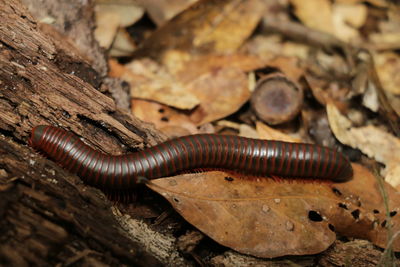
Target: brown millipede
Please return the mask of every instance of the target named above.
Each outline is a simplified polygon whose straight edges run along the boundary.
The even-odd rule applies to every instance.
[[[348,180],[353,174],[352,166],[345,156],[338,152],[329,148],[311,144],[252,139],[234,136],[209,134],[190,135],[177,138],[136,153],[117,156],[107,155],[91,148],[85,144],[74,134],[53,126],[37,126],[32,131],[29,143],[65,168],[81,177],[87,183],[104,189],[128,189],[134,187],[138,182],[139,177],[150,179],[168,176],[186,170],[197,168],[216,168],[239,171],[253,175],[264,176],[273,175],[282,177],[327,179],[338,182]]]

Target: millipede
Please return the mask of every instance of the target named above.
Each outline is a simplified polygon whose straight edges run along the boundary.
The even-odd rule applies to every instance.
[[[33,128],[29,142],[32,147],[42,152],[48,157],[79,177],[88,184],[108,190],[133,188],[144,177],[148,179],[159,178],[198,168],[214,168],[230,170],[258,176],[277,176],[285,178],[306,178],[330,180],[336,182],[347,181],[353,174],[353,169],[348,159],[341,153],[329,148],[312,144],[253,139],[235,136],[211,134],[201,134],[185,136],[170,140],[138,152],[122,155],[108,155],[91,148],[83,142],[74,134],[57,127],[40,125]]]

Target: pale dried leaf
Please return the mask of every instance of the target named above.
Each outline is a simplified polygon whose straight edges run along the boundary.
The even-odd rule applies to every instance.
[[[239,129],[239,136],[250,138],[258,139],[259,137],[259,136],[256,130],[252,127],[246,124],[240,124]]]
[[[332,8],[330,0],[310,0],[306,1],[298,0],[289,0],[294,5],[295,9],[295,13],[300,20],[307,26],[313,29],[319,30],[325,32],[334,34],[334,28],[332,18]]]
[[[120,27],[116,35],[109,53],[111,55],[109,56],[118,57],[127,56],[131,55],[134,50],[136,49],[136,45],[133,40],[125,29],[121,28]]]
[[[366,2],[372,4],[370,5],[374,5],[378,7],[386,7],[388,6],[388,2],[384,0],[336,0],[334,1],[338,3],[349,4],[353,4],[362,3]]]
[[[398,75],[400,72],[400,57],[398,54],[390,52],[380,53],[374,54],[374,59],[376,66],[376,70],[383,87],[387,91],[400,96],[400,75]]]
[[[134,23],[142,17],[144,13],[144,9],[131,2],[123,3],[113,3],[105,2],[103,3],[98,3],[95,8],[95,14],[96,22],[97,26],[95,30],[95,39],[99,42],[101,46],[108,49],[113,42],[117,33],[119,27],[126,27]]]
[[[367,7],[363,4],[339,4],[337,3],[333,5],[332,12],[332,17],[333,23],[335,30],[335,36],[344,41],[359,41],[360,35],[358,29],[359,28],[364,25],[367,17]]]
[[[400,165],[400,140],[394,136],[374,126],[370,125],[362,127],[353,127],[350,121],[340,113],[338,109],[333,104],[327,104],[327,112],[330,126],[337,139],[344,144],[360,150],[365,154],[381,163],[385,164],[387,173],[390,173],[390,176],[386,176],[386,181],[396,187],[400,181],[400,173],[393,173],[399,170],[398,166]]]
[[[275,140],[277,140],[296,143],[301,142],[300,138],[293,137],[289,135],[275,129],[257,120],[256,125],[256,129],[258,133],[260,139]]]
[[[108,13],[110,14],[104,14],[96,18],[97,27],[96,28],[94,32],[95,39],[99,42],[100,46],[108,49],[111,45],[114,39],[114,37],[119,27],[119,19],[117,14],[113,13]]]
[[[173,17],[177,14],[184,10],[192,4],[198,0],[137,0],[137,3],[144,7],[153,21],[159,26],[160,26]]]
[[[136,22],[142,17],[144,13],[144,9],[138,5],[133,2],[119,3],[112,3],[108,2],[110,3],[105,3],[97,4],[95,8],[96,18],[102,16],[106,14],[114,14],[118,16],[119,20],[119,27],[128,27]]]
[[[191,109],[198,105],[200,102],[197,96],[189,90],[172,76],[165,68],[150,60],[146,59],[142,60],[135,60],[123,67],[118,66],[124,70],[114,75],[129,83],[131,88],[131,97],[150,100],[165,104],[169,106],[181,109]],[[115,68],[118,63],[114,62],[112,66],[110,63],[111,68]]]
[[[362,101],[363,105],[371,110],[371,111],[376,112],[379,110],[379,105],[380,107],[378,95],[376,89],[376,87],[371,83],[367,83],[367,86],[365,91],[362,97]]]

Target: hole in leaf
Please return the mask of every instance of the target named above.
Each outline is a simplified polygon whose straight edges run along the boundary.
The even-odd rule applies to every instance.
[[[360,211],[361,210],[357,209],[353,211],[352,210],[351,214],[353,217],[353,218],[357,220],[358,218],[359,220]]]
[[[227,176],[223,179],[225,179],[225,180],[230,182],[235,180],[234,179],[234,178]]]
[[[379,212],[379,210],[375,209],[374,208],[373,213],[378,214]]]
[[[318,222],[322,221],[323,220],[322,216],[317,212],[312,210],[310,212],[309,210],[308,217],[311,221]]]
[[[172,199],[177,203],[179,203],[179,199],[175,198]]]
[[[160,113],[164,113],[165,112],[164,108],[161,108],[157,111]]]
[[[333,186],[332,190],[336,195],[341,196],[342,194],[340,190],[334,187]]]
[[[161,117],[161,121],[167,122],[170,120],[166,117]]]
[[[332,231],[334,232],[335,231],[335,227],[331,224],[328,224],[328,228]]]
[[[392,211],[389,213],[390,217],[394,217],[397,213],[397,211]]]
[[[338,206],[341,208],[348,210],[348,209],[347,205],[343,203],[339,203]]]

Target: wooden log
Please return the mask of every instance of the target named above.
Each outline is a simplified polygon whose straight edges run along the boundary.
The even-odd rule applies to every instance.
[[[258,81],[255,89],[251,97],[251,106],[257,116],[262,120],[270,124],[279,124],[287,122],[293,119],[300,111],[303,100],[303,90],[281,73],[273,73],[263,77]]]
[[[99,190],[84,185],[78,177],[69,174],[53,163],[26,146],[31,128],[39,124],[48,124],[57,125],[70,130],[83,137],[90,145],[109,153],[120,153],[153,145],[165,139],[149,124],[142,122],[129,114],[118,109],[113,100],[100,92],[97,87],[103,83],[102,75],[75,49],[69,39],[61,34],[57,34],[37,22],[18,0],[0,0],[0,205],[0,231],[3,237],[0,243],[0,262],[9,266],[46,266],[58,264],[67,265],[77,263],[95,265],[137,265],[150,266],[164,264],[190,266],[179,254],[174,246],[174,238],[134,227],[141,222],[133,220],[125,220],[113,214],[111,204]]]

